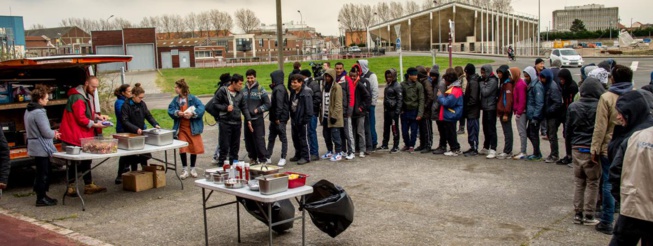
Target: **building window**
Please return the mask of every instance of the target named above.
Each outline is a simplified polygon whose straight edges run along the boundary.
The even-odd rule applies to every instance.
[[[195,57],[198,58],[208,58],[212,57],[211,55],[211,51],[196,51],[195,53]]]

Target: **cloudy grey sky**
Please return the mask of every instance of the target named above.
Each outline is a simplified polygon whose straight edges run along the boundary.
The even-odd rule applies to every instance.
[[[26,29],[35,24],[42,24],[48,27],[59,27],[60,20],[71,17],[105,19],[112,15],[126,19],[134,23],[139,23],[144,16],[151,16],[167,14],[178,14],[182,16],[192,12],[198,13],[210,9],[217,9],[231,13],[240,8],[249,8],[256,12],[263,23],[270,24],[275,23],[275,0],[109,0],[0,0],[0,15],[9,15],[11,10],[11,15],[24,16],[24,24]],[[282,7],[283,22],[301,20],[297,10],[301,10],[305,23],[325,35],[338,35],[337,15],[341,5],[348,3],[360,3],[375,4],[382,0],[282,0]],[[563,8],[569,5],[580,5],[594,3],[603,4],[607,7],[619,6],[619,13],[623,24],[629,26],[631,20],[646,23],[653,23],[653,15],[649,13],[653,7],[653,0],[621,0],[617,1],[595,0],[544,0],[541,7],[542,21],[542,30],[546,30],[554,10]],[[513,0],[513,7],[515,11],[537,16],[538,11],[537,0]],[[420,5],[423,0],[414,0]]]

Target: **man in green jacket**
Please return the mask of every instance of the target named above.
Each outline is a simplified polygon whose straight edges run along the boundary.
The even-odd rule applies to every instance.
[[[401,83],[403,98],[403,107],[401,116],[402,128],[402,133],[405,145],[402,151],[407,151],[413,154],[416,141],[418,128],[418,123],[422,118],[424,111],[424,89],[421,84],[417,82],[418,76],[417,68],[411,67],[407,69],[408,80]]]

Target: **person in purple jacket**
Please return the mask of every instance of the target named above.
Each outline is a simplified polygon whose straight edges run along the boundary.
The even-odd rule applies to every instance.
[[[512,78],[514,83],[513,94],[513,112],[515,116],[515,119],[520,140],[520,152],[512,157],[516,160],[524,159],[526,157],[527,149],[527,118],[525,114],[526,113],[527,97],[527,85],[523,79],[519,76],[517,76]],[[514,68],[510,68],[511,72],[518,74],[520,72],[519,68],[512,67]]]

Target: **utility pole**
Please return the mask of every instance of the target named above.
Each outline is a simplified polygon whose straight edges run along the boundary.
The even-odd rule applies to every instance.
[[[454,30],[454,23],[450,18],[449,20],[449,25],[450,29],[449,36],[449,43],[448,47],[449,57],[449,68],[453,68],[452,63],[452,38]]]
[[[538,0],[538,23],[537,36],[538,34],[537,41],[537,56],[541,55],[540,54],[540,35],[541,37],[540,33],[541,27],[540,29],[541,23],[541,0]]]
[[[276,12],[277,32],[277,40],[278,48],[277,46],[278,64],[278,68],[279,70],[283,70],[283,64],[284,66],[283,58],[283,54],[281,46],[282,44],[282,15],[281,4],[281,0],[276,0]]]

